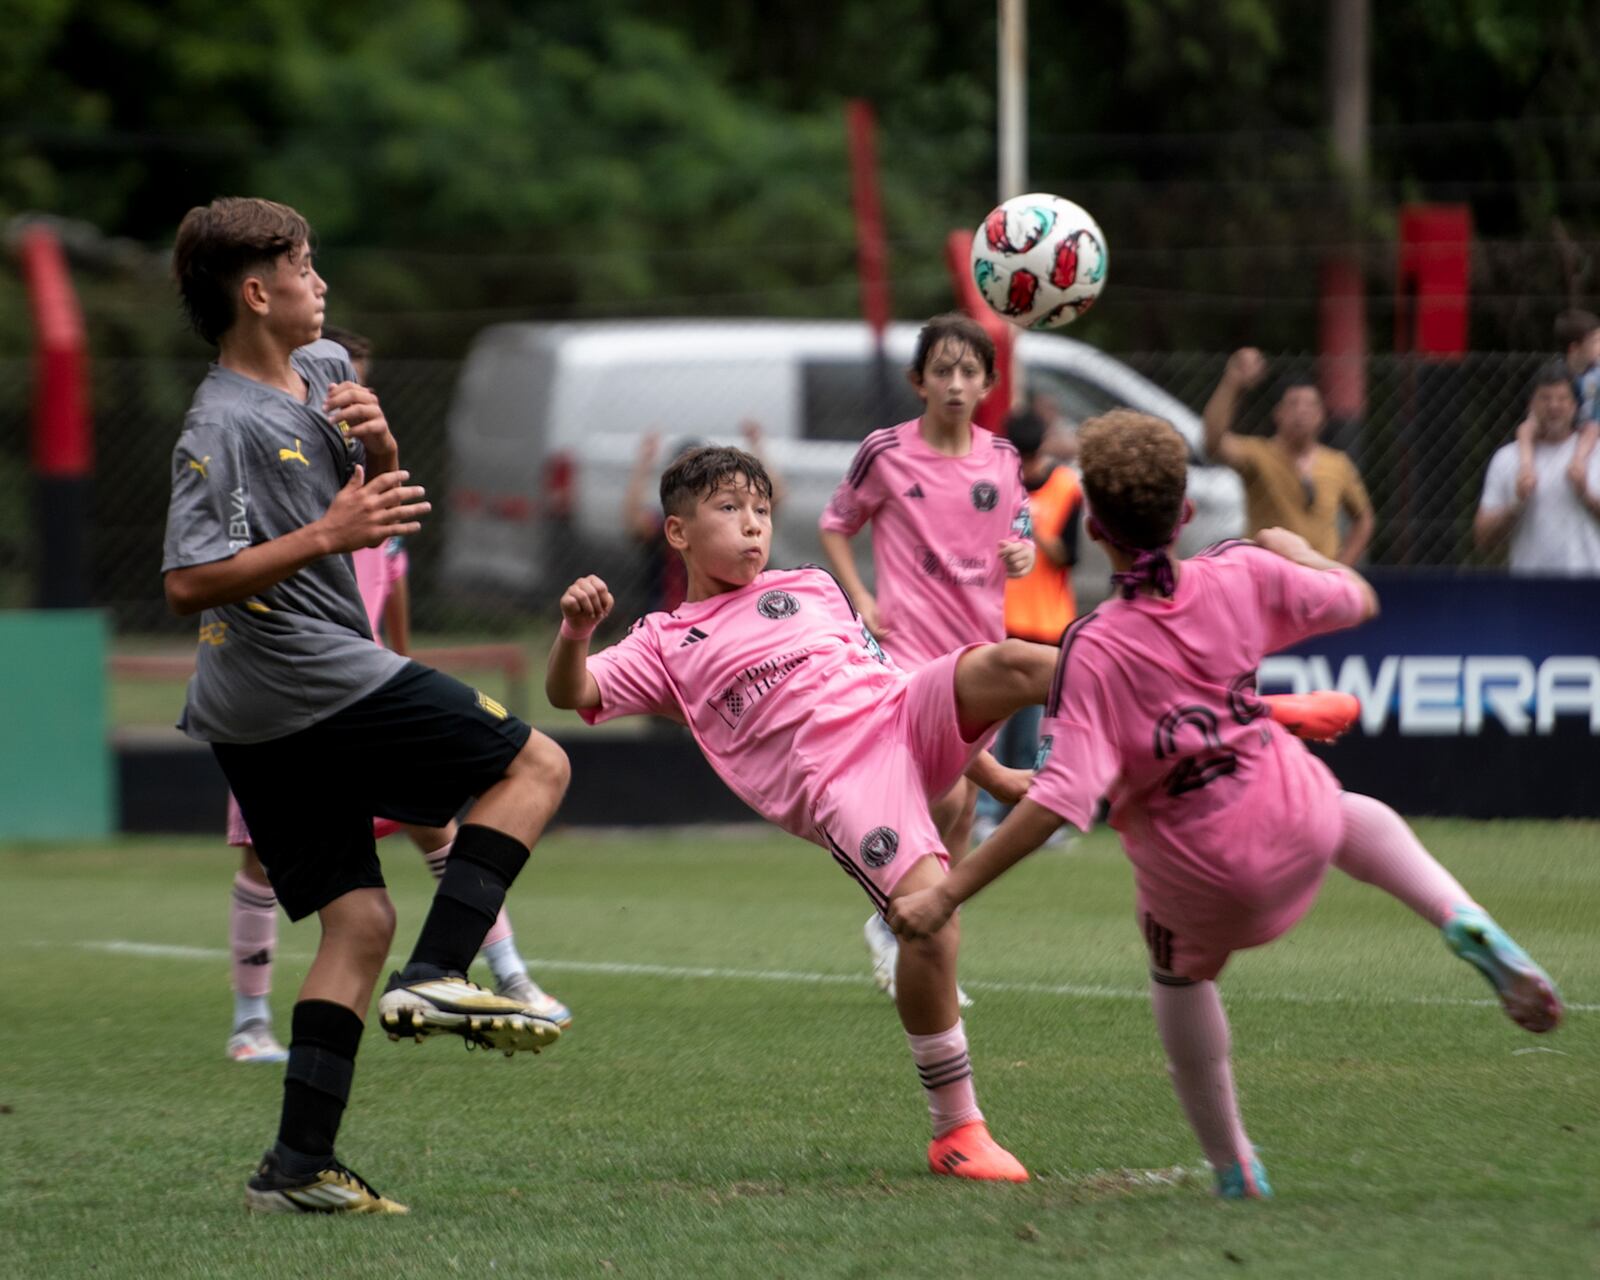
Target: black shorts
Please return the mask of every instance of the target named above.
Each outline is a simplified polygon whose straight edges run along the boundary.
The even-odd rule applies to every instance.
[[[474,688],[413,661],[378,690],[309,728],[281,738],[255,744],[212,744],[279,900],[292,921],[305,917],[353,889],[384,886],[372,828],[374,815],[425,826],[443,826],[456,816],[465,802],[498,782],[532,733],[530,727]]]

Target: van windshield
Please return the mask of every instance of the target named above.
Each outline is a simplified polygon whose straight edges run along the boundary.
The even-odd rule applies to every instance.
[[[1029,396],[1041,395],[1049,397],[1066,417],[1079,423],[1119,406],[1119,401],[1103,388],[1059,371],[1035,367],[1027,370],[1026,379]]]
[[[805,439],[832,441],[858,441],[874,430],[921,416],[922,404],[898,363],[885,359],[881,364],[870,357],[859,359],[807,360],[802,367],[802,432]]]

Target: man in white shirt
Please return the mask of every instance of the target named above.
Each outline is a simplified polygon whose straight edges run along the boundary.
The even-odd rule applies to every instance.
[[[1565,365],[1553,364],[1540,371],[1535,380],[1528,414],[1535,424],[1533,469],[1519,474],[1516,443],[1501,446],[1490,460],[1473,530],[1476,545],[1482,550],[1494,549],[1509,535],[1509,567],[1514,574],[1600,576],[1600,449],[1576,460],[1578,434],[1576,429],[1577,401]]]

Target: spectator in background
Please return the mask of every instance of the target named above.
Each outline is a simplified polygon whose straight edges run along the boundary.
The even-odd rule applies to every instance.
[[[1585,459],[1579,458],[1578,403],[1569,365],[1558,360],[1543,368],[1535,379],[1528,416],[1533,424],[1532,467],[1523,471],[1518,464],[1518,443],[1503,445],[1490,460],[1473,528],[1476,545],[1488,551],[1510,537],[1509,564],[1514,574],[1600,575],[1600,455],[1591,450]]]
[[[1075,471],[1054,458],[1046,445],[1052,429],[1044,417],[1031,408],[1014,411],[1006,421],[1006,435],[1019,451],[1037,555],[1033,569],[1024,577],[1007,580],[1005,594],[1006,636],[1056,646],[1076,614],[1070,571],[1075,564],[1084,497]],[[1003,765],[1031,770],[1036,762],[1043,705],[1031,705],[1019,710],[1002,726],[991,749]],[[985,791],[980,794],[974,836],[984,839],[1011,809]]]
[[[1571,465],[1574,474],[1583,475],[1600,435],[1600,426],[1596,420],[1600,413],[1600,318],[1587,311],[1570,309],[1559,314],[1555,323],[1556,342],[1572,382],[1577,409],[1578,439]],[[1535,442],[1539,432],[1538,424],[1531,414],[1518,427],[1516,435],[1518,461],[1517,486],[1531,489],[1536,480]]]
[[[1577,403],[1579,424],[1593,422],[1600,418],[1600,317],[1589,311],[1570,308],[1557,316],[1554,328],[1556,344],[1572,380]]]
[[[623,524],[642,555],[643,614],[656,611],[673,612],[683,601],[687,591],[687,580],[682,560],[667,544],[664,531],[664,516],[655,491],[661,474],[661,433],[652,429],[641,437],[635,462],[623,499]],[[740,423],[739,430],[748,452],[763,462],[772,485],[772,504],[775,515],[784,495],[782,480],[764,454],[762,430],[759,423],[748,418]],[[664,466],[669,467],[686,454],[709,442],[688,436],[675,442]]]
[[[1043,421],[1045,430],[1041,452],[1060,462],[1075,465],[1078,451],[1077,423],[1064,412],[1055,396],[1045,390],[1034,390],[1029,397],[1029,410]]]
[[[1245,348],[1233,353],[1203,413],[1207,455],[1240,473],[1247,496],[1247,537],[1266,527],[1283,527],[1303,536],[1319,554],[1348,565],[1356,564],[1370,541],[1375,523],[1370,501],[1357,469],[1347,454],[1319,443],[1328,418],[1319,389],[1307,379],[1286,380],[1272,412],[1274,434],[1267,438],[1241,436],[1232,430],[1241,393],[1263,381],[1268,368],[1260,350]],[[1349,523],[1341,539],[1339,519],[1342,510]]]

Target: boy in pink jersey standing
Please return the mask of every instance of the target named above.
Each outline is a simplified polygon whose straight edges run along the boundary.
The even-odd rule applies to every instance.
[[[974,412],[995,381],[994,343],[978,323],[956,312],[931,319],[920,332],[908,378],[926,404],[922,417],[868,435],[819,521],[823,550],[871,633],[908,669],[920,668],[965,645],[1005,639],[1005,580],[1027,575],[1035,558],[1020,456],[1011,442],[973,424]],[[1011,804],[1026,787],[1020,771],[1004,769],[985,751],[947,794],[934,798],[934,820],[952,860],[960,860],[970,841],[979,785]],[[893,995],[895,938],[877,913],[867,921],[864,932],[879,987]],[[870,522],[877,594],[868,591],[857,570],[851,539]]]
[[[580,577],[562,597],[563,627],[550,655],[546,687],[552,705],[577,710],[590,724],[624,715],[656,714],[687,725],[713,768],[732,790],[771,822],[828,850],[881,912],[896,896],[941,882],[949,859],[928,807],[966,772],[994,723],[1047,693],[1056,650],[1020,641],[965,646],[909,673],[888,660],[833,577],[819,567],[769,571],[771,485],[759,460],[735,448],[705,447],[679,457],[660,480],[666,537],[689,573],[687,599],[675,612],[647,614],[619,644],[591,657],[588,638],[614,605],[600,578]],[[927,1159],[935,1174],[985,1180],[1026,1181],[1023,1165],[991,1139],[977,1105],[956,987],[957,935],[953,929],[900,948],[896,1002],[930,1108],[934,1136]]]
[[[1314,635],[1355,625],[1377,614],[1376,595],[1356,572],[1316,553],[1297,535],[1269,528],[1256,541],[1227,541],[1176,565],[1166,553],[1187,515],[1185,445],[1168,423],[1118,410],[1086,424],[1081,434],[1083,479],[1091,513],[1089,535],[1106,544],[1121,594],[1074,624],[1064,638],[1046,710],[1041,767],[1026,798],[987,842],[945,880],[889,904],[890,921],[904,939],[936,937],[959,904],[1040,845],[1066,820],[1087,830],[1100,796],[1110,794],[1111,820],[1135,869],[1138,921],[1150,951],[1153,1007],[1174,1087],[1226,1198],[1264,1197],[1272,1192],[1239,1116],[1229,1060],[1229,1030],[1214,981],[1233,951],[1266,943],[1291,928],[1310,907],[1329,864],[1396,897],[1441,930],[1450,949],[1486,974],[1514,1022],[1535,1033],[1558,1026],[1563,1008],[1549,979],[1421,846],[1402,819],[1377,800],[1341,791],[1329,770],[1276,723],[1253,692],[1261,657]]]

